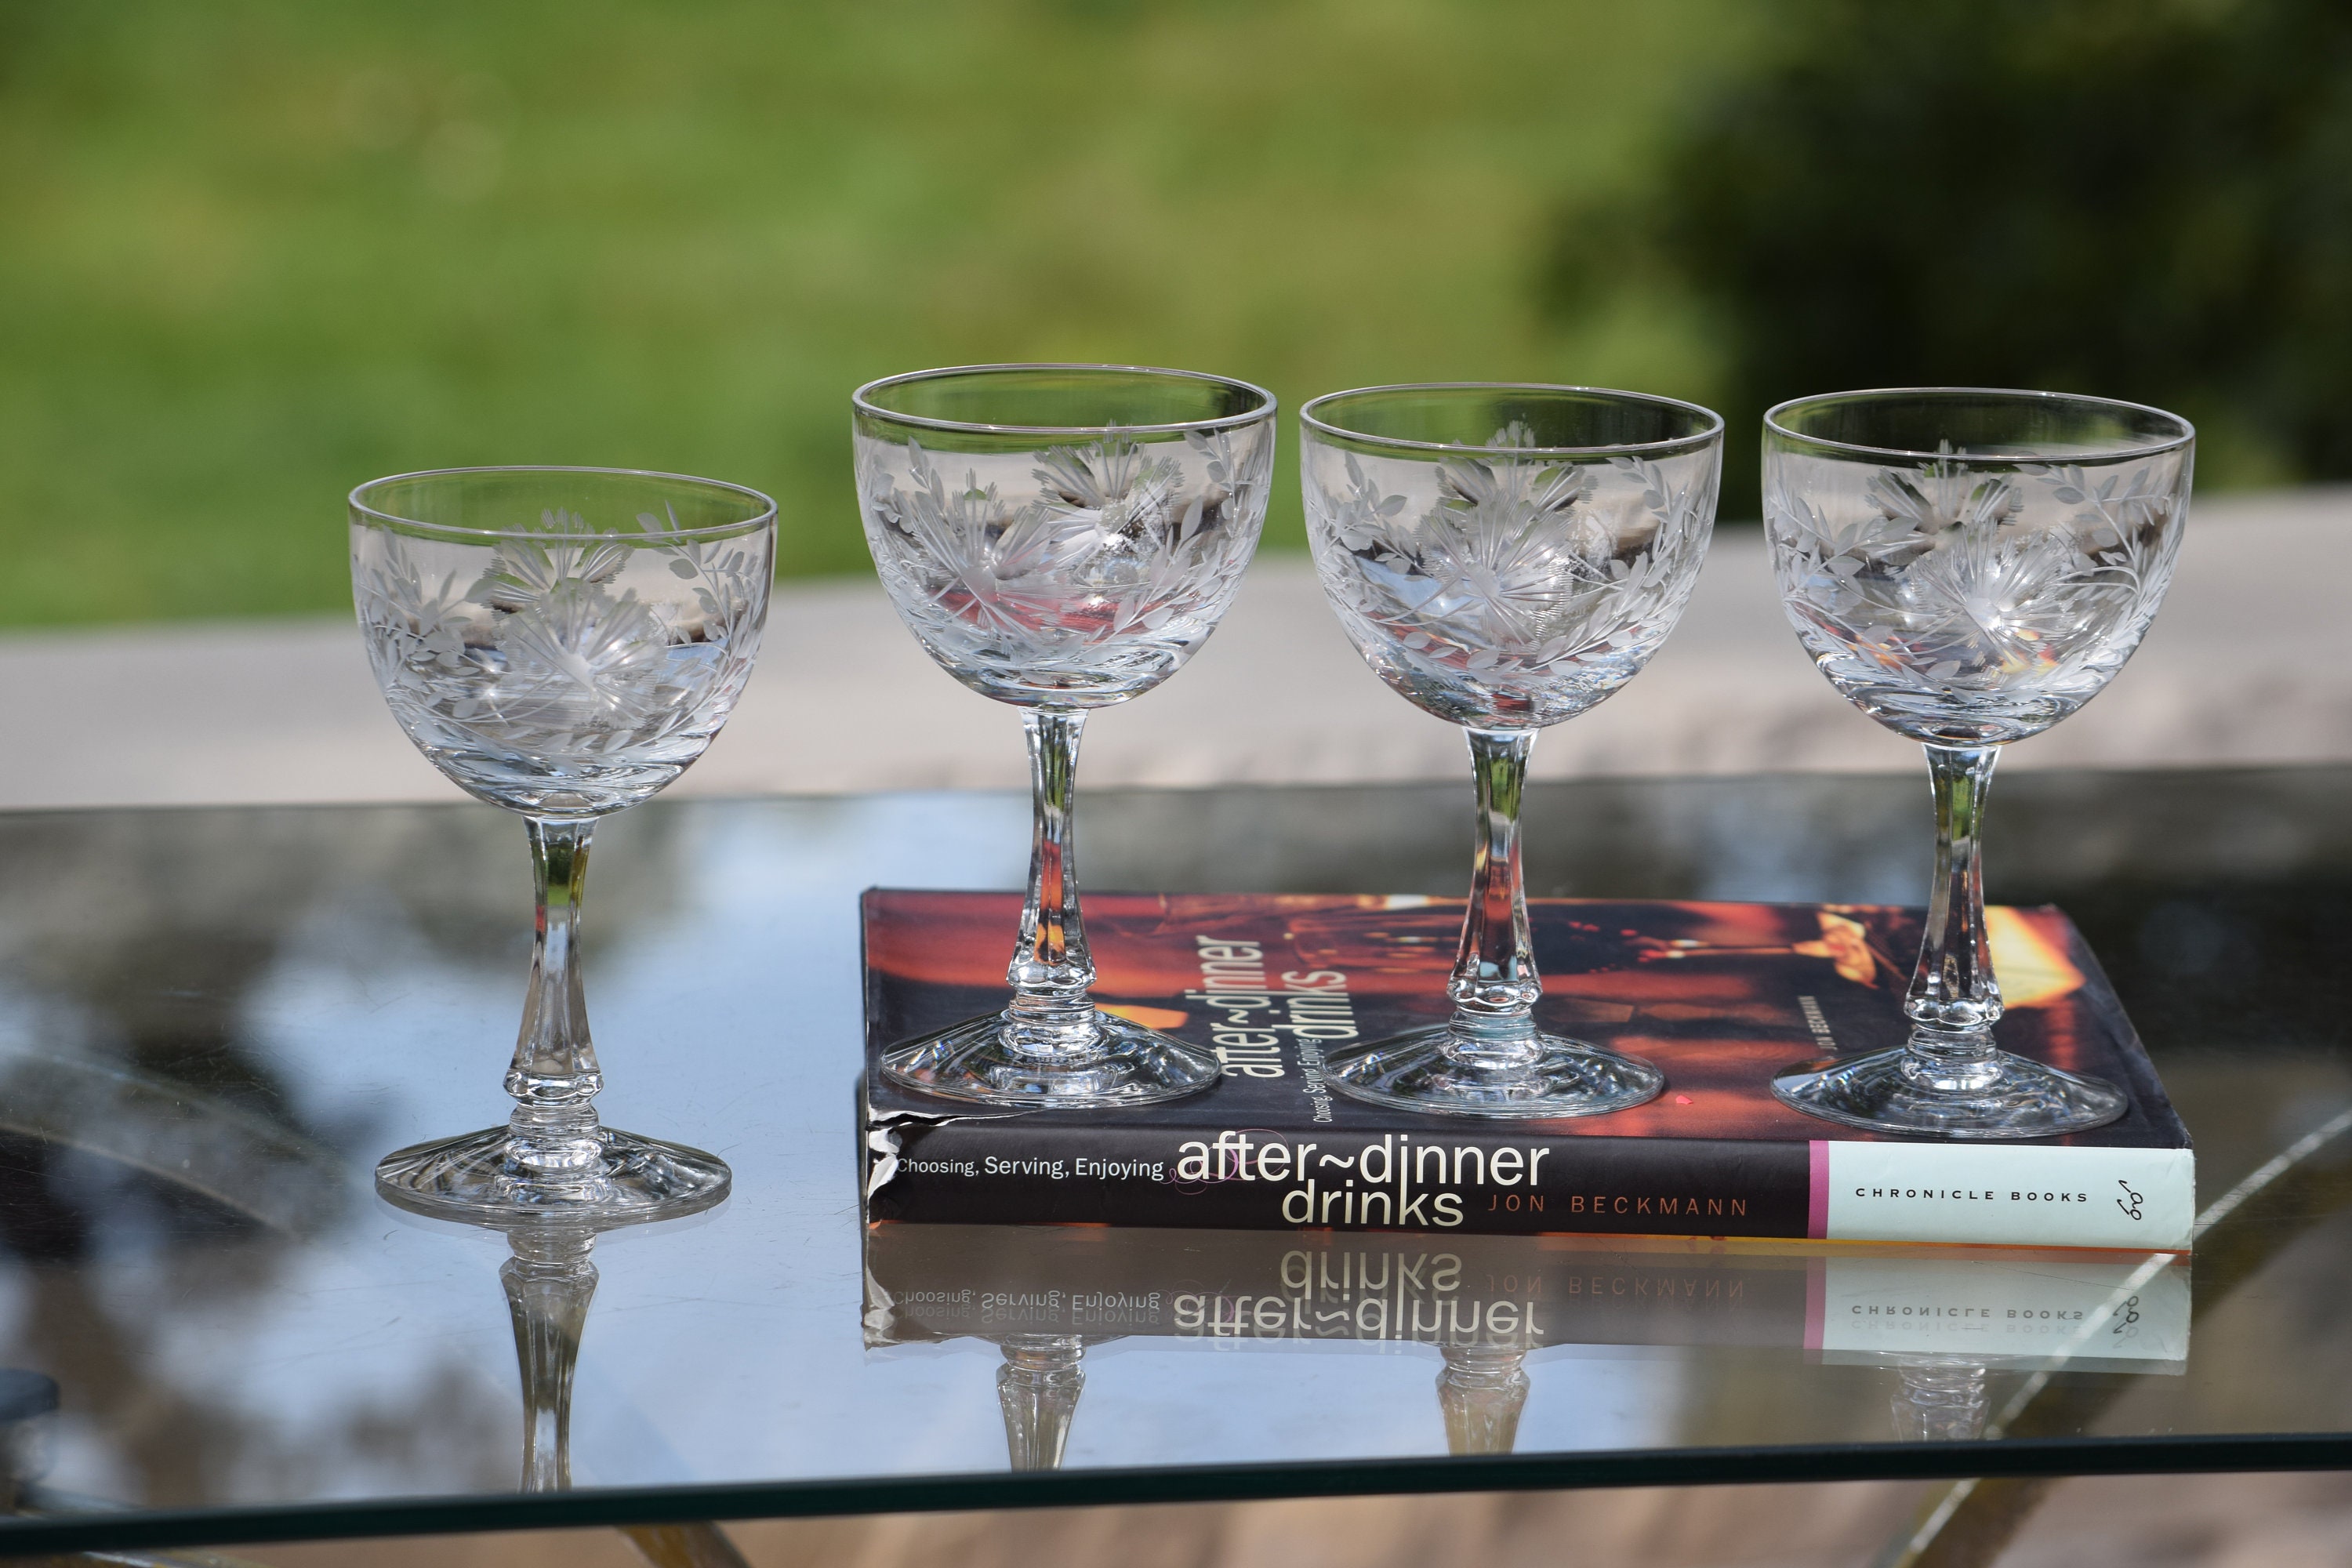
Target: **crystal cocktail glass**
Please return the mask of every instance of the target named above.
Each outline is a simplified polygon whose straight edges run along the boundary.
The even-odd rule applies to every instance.
[[[1664,640],[1687,602],[1707,547],[1716,507],[1723,421],[1696,405],[1630,393],[1534,385],[1439,384],[1383,387],[1327,395],[1302,409],[1301,471],[1309,538],[1326,595],[1366,663],[1401,696],[1466,730],[1477,788],[1480,828],[1448,1022],[1328,1053],[1330,1082],[1356,1098],[1402,1109],[1492,1118],[1583,1116],[1639,1105],[1660,1093],[1664,1079],[1650,1063],[1538,1028],[1532,1015],[1542,988],[1529,932],[1520,867],[1519,800],[1536,731],[1589,710],[1631,680]]]
[[[928,371],[876,381],[855,394],[853,435],[865,531],[881,581],[910,631],[943,669],[971,689],[1023,710],[1035,801],[1029,889],[1008,976],[1010,1005],[889,1052],[882,1068],[894,1082],[939,1096],[1014,1108],[1078,1108],[1154,1103],[1208,1089],[1221,1070],[1209,1052],[1095,1007],[1074,862],[1073,769],[1087,713],[1130,700],[1162,682],[1202,646],[1229,605],[1260,537],[1275,440],[1275,398],[1248,384],[1185,372],[1098,365],[998,365]]]
[[[2127,1102],[2116,1087],[1999,1050],[1993,1032],[2003,1008],[1988,943],[1979,859],[1979,814],[2000,747],[2046,730],[2095,697],[2137,647],[2165,592],[2186,523],[2193,456],[2192,427],[2173,415],[2133,405],[2041,392],[1914,388],[1845,394],[1785,402],[1765,416],[1765,521],[1783,604],[1808,653],[1834,688],[1874,719],[1926,747],[1937,818],[1937,853],[1922,952],[1904,1005],[1912,1028],[1907,1045],[1843,1061],[1807,1063],[1776,1078],[1775,1095],[1809,1114],[1870,1130],[1962,1139],[2024,1139],[2084,1130],[2119,1118]]]
[[[587,1022],[577,949],[591,832],[599,817],[649,799],[697,759],[725,721],[751,669],[765,619],[773,566],[775,505],[755,490],[698,479],[612,469],[503,467],[409,474],[362,484],[349,498],[354,604],[375,675],[394,717],[425,755],[467,793],[524,816],[537,883],[536,932],[525,1013],[505,1086],[517,1103],[504,1126],[396,1151],[377,1166],[377,1184],[402,1207],[476,1223],[646,1220],[692,1211],[723,1197],[730,1174],[712,1154],[602,1126],[591,1101],[604,1085]]]

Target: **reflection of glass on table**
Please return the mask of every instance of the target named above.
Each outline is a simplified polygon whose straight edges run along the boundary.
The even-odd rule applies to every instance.
[[[1003,1363],[996,1373],[1010,1467],[1016,1470],[1055,1469],[1060,1468],[1084,1381],[1084,1339],[1075,1335],[1015,1334],[1003,1341]]]
[[[1449,1452],[1456,1454],[1503,1454],[1511,1452],[1529,1387],[1525,1350],[1496,1345],[1447,1345],[1440,1350],[1445,1363],[1436,1381]]]
[[[600,1226],[545,1221],[498,1226],[509,1242],[510,1255],[499,1270],[511,1325],[522,1402],[522,1435],[519,1488],[525,1494],[571,1490],[572,1398],[582,1341],[600,1274],[592,1258]],[[719,1527],[701,1521],[620,1527],[654,1568],[745,1568],[743,1558]],[[600,1227],[604,1230],[649,1223],[625,1220]]]

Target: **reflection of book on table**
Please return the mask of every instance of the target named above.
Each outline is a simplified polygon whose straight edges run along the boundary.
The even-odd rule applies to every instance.
[[[1453,1453],[1508,1453],[1530,1388],[1529,1357],[1563,1346],[1735,1346],[1891,1368],[1890,1415],[1898,1436],[1968,1440],[1984,1433],[1991,1370],[2175,1373],[2184,1369],[2189,1317],[2189,1268],[2179,1254],[1655,1238],[1144,1230],[1122,1227],[895,1225],[867,1227],[864,1331],[874,1351],[969,1338],[1001,1347],[998,1392],[1013,1468],[1058,1466],[1083,1394],[1087,1346],[1127,1338],[1276,1348],[1309,1342],[1378,1351],[1425,1345],[1443,1360],[1434,1394]]]
[[[1951,1356],[1990,1366],[2176,1370],[2187,1355],[2189,1294],[2185,1258],[2096,1250],[1929,1247],[1684,1239],[1139,1230],[1116,1227],[877,1226],[866,1232],[866,1328],[874,1347],[969,1337],[1003,1342],[1026,1337],[1153,1338],[1244,1343],[1319,1342],[1532,1351],[1557,1345],[1728,1345],[1798,1349],[1832,1362]]]
[[[2016,1144],[1887,1139],[1806,1118],[1770,1098],[1770,1077],[1794,1060],[1874,1051],[1903,1040],[1902,993],[1919,939],[1916,911],[1876,907],[1538,900],[1530,909],[1546,986],[1539,1023],[1656,1062],[1669,1081],[1657,1101],[1601,1118],[1525,1122],[1474,1121],[1387,1110],[1330,1093],[1320,1070],[1324,1049],[1442,1018],[1461,906],[1415,898],[1102,895],[1087,908],[1100,1004],[1216,1051],[1226,1077],[1203,1096],[1138,1110],[1003,1113],[910,1094],[882,1082],[874,1065],[882,1050],[1002,1005],[1003,954],[1020,907],[1013,895],[874,891],[865,899],[867,1067],[860,1094],[868,1220],[1467,1233],[1643,1235],[1890,1240],[2163,1249],[2186,1247],[2195,1196],[2189,1142],[2119,1005],[2072,923],[2051,908],[1989,911],[2008,1011],[1996,1032],[2005,1048],[2120,1084],[2133,1101],[2124,1120],[2087,1133]]]

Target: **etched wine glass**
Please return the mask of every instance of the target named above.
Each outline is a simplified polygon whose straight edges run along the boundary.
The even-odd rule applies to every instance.
[[[499,467],[408,474],[362,484],[349,498],[353,599],[373,670],[394,717],[425,756],[468,794],[524,816],[537,883],[537,919],[527,1001],[505,1088],[517,1102],[505,1125],[396,1151],[377,1166],[377,1185],[403,1207],[476,1222],[650,1219],[688,1212],[722,1198],[730,1176],[719,1158],[694,1149],[601,1126],[592,1102],[604,1083],[588,1027],[578,954],[584,875],[596,819],[646,800],[693,763],[724,723],[751,669],[765,619],[773,565],[775,505],[757,491],[706,479],[613,469]]]
[[[1723,423],[1712,411],[1666,398],[1591,389],[1508,384],[1388,386],[1325,395],[1302,409],[1301,475],[1310,543],[1328,601],[1371,670],[1416,706],[1465,729],[1476,783],[1479,823],[1473,878],[1446,1022],[1327,1053],[1330,1082],[1348,1095],[1394,1108],[1492,1118],[1588,1116],[1643,1104],[1664,1086],[1653,1064],[1539,1028],[1532,1016],[1542,989],[1529,931],[1520,864],[1520,795],[1536,731],[1589,710],[1631,680],[1665,639],[1685,605],[1708,546],[1717,500]]]
[[[875,381],[854,394],[854,444],[865,531],[880,579],[908,627],[941,668],[970,689],[1023,710],[1035,800],[1032,866],[1004,1008],[889,1051],[882,1070],[899,1085],[948,1098],[1023,1108],[1081,1108],[1153,1103],[1208,1089],[1221,1067],[1205,1050],[1095,1007],[1088,993],[1095,973],[1082,926],[1072,816],[1075,760],[1087,712],[1130,700],[1164,681],[1201,647],[1228,607],[1261,533],[1275,441],[1275,398],[1248,384],[1186,372],[1101,365],[996,365],[927,371]]]
[[[1998,1049],[1993,1028],[2002,1011],[1984,924],[1979,851],[1979,814],[2000,747],[2048,729],[2095,696],[2136,649],[2166,590],[2187,520],[2194,437],[2188,422],[2156,409],[2089,397],[1979,389],[1904,389],[1844,394],[1784,402],[1765,416],[1765,521],[1783,605],[1807,651],[1832,685],[1870,717],[1926,747],[1938,825],[1936,864],[1922,952],[1904,1006],[1912,1026],[1906,1045],[1843,1061],[1805,1063],[1775,1078],[1775,1095],[1812,1116],[1875,1131],[1969,1139],[2024,1139],[2084,1130],[2119,1118],[2127,1103],[2116,1087]]]

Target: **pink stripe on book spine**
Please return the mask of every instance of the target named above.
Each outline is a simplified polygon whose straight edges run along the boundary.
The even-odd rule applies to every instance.
[[[1808,1237],[1822,1240],[1828,1237],[1830,1190],[1830,1144],[1825,1141],[1817,1140],[1810,1142],[1810,1183],[1808,1221]]]

